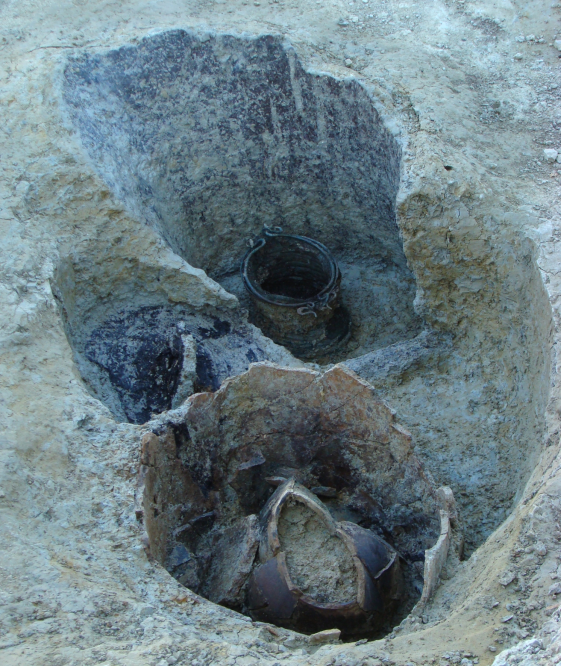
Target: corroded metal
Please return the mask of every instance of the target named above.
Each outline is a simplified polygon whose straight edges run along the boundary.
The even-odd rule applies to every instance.
[[[283,233],[280,227],[264,228],[262,235],[253,241],[242,262],[241,270],[244,284],[250,295],[254,306],[255,323],[276,342],[285,346],[299,357],[310,358],[327,353],[342,343],[349,336],[350,324],[348,314],[340,302],[340,290],[341,276],[337,263],[329,251],[322,243],[307,237]]]

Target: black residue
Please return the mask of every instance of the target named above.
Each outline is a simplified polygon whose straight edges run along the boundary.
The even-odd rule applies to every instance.
[[[86,357],[107,371],[111,383],[119,395],[125,413],[130,422],[139,423],[149,420],[153,413],[159,413],[170,408],[172,399],[177,389],[183,359],[181,338],[178,330],[167,330],[159,324],[157,310],[146,310],[136,315],[116,319],[95,330],[86,346]]]
[[[213,366],[212,360],[208,352],[202,347],[197,347],[196,362],[197,384],[195,388],[197,392],[210,391],[214,391],[218,389],[220,385]]]
[[[197,343],[195,391],[216,391],[227,377],[247,370],[249,363],[265,359],[266,355],[259,347],[250,330],[243,325],[235,329],[231,322],[215,318],[192,315],[181,309],[161,306],[150,306],[118,314],[93,331],[84,348],[86,358],[103,370],[117,394],[127,419],[134,423],[146,422],[155,414],[169,410],[178,387],[184,353],[182,335],[192,335]]]
[[[211,329],[199,327],[198,332],[202,339],[217,339],[226,335],[230,333],[232,329],[230,322],[226,321],[222,321],[218,319],[214,319],[213,323],[213,327]]]

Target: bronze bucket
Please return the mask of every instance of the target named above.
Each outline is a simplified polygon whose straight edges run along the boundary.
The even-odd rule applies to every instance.
[[[283,233],[279,226],[272,229],[266,228],[260,236],[252,242],[252,246],[244,257],[241,268],[244,284],[252,299],[255,322],[268,337],[287,348],[297,356],[306,359],[316,358],[331,351],[348,338],[350,327],[348,313],[340,304],[340,290],[341,276],[337,263],[327,248],[321,243],[307,237]]]

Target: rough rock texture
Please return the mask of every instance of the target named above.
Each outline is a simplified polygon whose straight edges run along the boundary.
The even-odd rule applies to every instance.
[[[0,656],[5,664],[205,664],[264,664],[379,665],[384,658],[397,664],[482,664],[555,664],[561,644],[561,625],[557,608],[560,542],[559,391],[555,350],[559,336],[559,168],[544,159],[543,148],[561,149],[559,103],[558,3],[544,0],[389,2],[290,1],[255,4],[166,0],[160,3],[8,0],[1,5],[0,50],[2,173],[0,177],[1,273],[0,505],[1,517]],[[452,486],[467,528],[469,558],[442,584],[423,615],[382,640],[361,645],[315,646],[282,630],[270,630],[187,592],[163,568],[147,561],[133,507],[142,426],[122,423],[84,386],[54,293],[62,294],[67,319],[90,331],[125,308],[180,305],[196,312],[217,309],[222,318],[239,307],[232,293],[175,254],[145,218],[104,181],[64,108],[64,74],[70,58],[107,58],[108,52],[169,30],[190,29],[206,41],[208,34],[283,35],[301,59],[304,71],[318,71],[363,85],[403,153],[395,211],[406,259],[416,281],[415,316],[424,318],[429,327],[454,336],[453,348],[413,366],[397,363],[395,375],[374,380],[413,435],[417,453],[438,482]]]

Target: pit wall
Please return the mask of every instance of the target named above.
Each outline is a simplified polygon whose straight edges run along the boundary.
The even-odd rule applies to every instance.
[[[507,204],[494,194],[459,154],[454,166],[453,180],[439,156],[438,140],[429,136],[407,137],[407,121],[387,102],[393,128],[402,126],[399,141],[407,147],[397,202],[397,221],[408,264],[417,281],[416,309],[432,329],[453,336],[453,348],[401,368],[382,380],[367,376],[398,410],[398,417],[412,433],[420,456],[439,484],[452,486],[466,529],[466,550],[468,554],[500,524],[512,509],[536,463],[542,446],[543,420],[548,391],[551,310],[535,263],[533,243],[512,227]],[[72,257],[72,270],[61,265],[57,285],[68,284],[62,299],[73,306],[77,323],[85,312],[108,308],[114,292],[136,296],[114,279],[107,256],[116,256],[122,272],[130,266],[144,266],[149,239],[158,237],[137,219],[124,212],[115,197],[97,178],[89,176],[68,186],[65,196],[66,216],[84,217],[84,192],[89,198],[93,225],[63,239],[63,255]],[[198,272],[178,297],[162,290],[160,274],[173,284],[179,259],[160,245],[162,270],[142,271],[142,291],[148,294],[161,293],[165,298],[191,301],[194,293],[202,311],[205,299],[221,310],[235,302]],[[50,197],[51,181],[40,179],[27,203],[33,208],[33,200]],[[74,151],[81,154],[90,172],[93,165],[78,137],[74,138]],[[79,273],[75,288],[67,277]],[[104,277],[98,288],[98,270]],[[73,190],[80,203],[72,203]]]
[[[177,254],[214,277],[237,271],[249,239],[259,234],[264,224],[285,226],[294,233],[316,237],[338,254],[378,257],[404,267],[405,262],[395,218],[395,201],[399,183],[401,147],[385,126],[364,88],[355,81],[306,73],[293,49],[277,37],[236,38],[225,34],[203,38],[178,29],[148,38],[136,46],[129,46],[101,55],[86,54],[70,61],[66,69],[64,96],[68,111],[98,171],[130,211],[153,227]]]
[[[504,520],[517,503],[542,451],[551,362],[552,315],[549,300],[537,265],[535,243],[512,224],[513,214],[496,208],[497,201],[481,194],[486,188],[474,178],[461,184],[470,171],[459,159],[455,179],[444,183],[442,176],[424,185],[419,192],[409,194],[404,186],[397,212],[406,255],[417,280],[416,308],[434,330],[454,334],[453,352],[429,360],[423,372],[407,371],[375,383],[397,408],[400,417],[413,434],[420,456],[439,482],[451,485],[466,525],[466,550],[468,554]],[[428,166],[436,177],[443,164],[434,156]]]
[[[250,311],[251,305],[241,280],[239,266],[248,246],[266,225],[282,227],[286,232],[315,238],[326,245],[338,261],[342,274],[342,295],[353,322],[352,340],[331,362],[416,336],[423,326],[414,310],[415,282],[407,266],[396,218],[395,202],[400,180],[401,145],[386,126],[367,91],[357,82],[305,71],[292,47],[277,37],[199,36],[176,29],[103,54],[86,53],[70,60],[64,72],[63,96],[68,115],[97,172],[133,216],[149,225],[174,252],[218,281]]]

